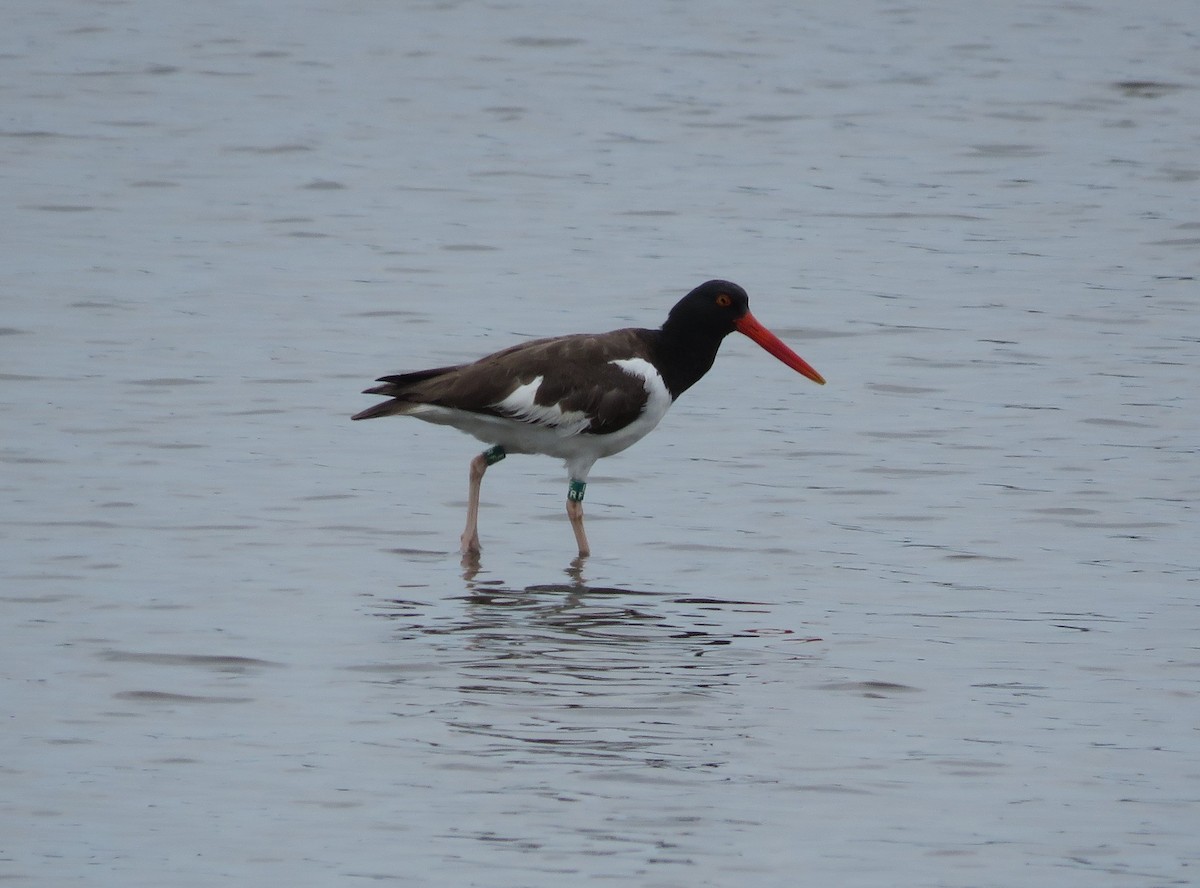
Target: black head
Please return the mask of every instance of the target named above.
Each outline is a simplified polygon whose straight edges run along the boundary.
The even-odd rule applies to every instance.
[[[802,358],[757,320],[749,311],[747,294],[740,286],[724,280],[711,280],[694,289],[671,310],[661,333],[666,348],[674,351],[681,372],[678,380],[667,379],[668,385],[676,395],[699,379],[711,366],[722,340],[730,333],[736,331],[744,334],[785,364],[818,384],[825,384],[824,378]]]
[[[749,312],[747,292],[737,284],[723,280],[710,280],[694,289],[672,308],[664,325],[664,330],[681,331],[686,330],[722,338],[736,329],[736,322]]]

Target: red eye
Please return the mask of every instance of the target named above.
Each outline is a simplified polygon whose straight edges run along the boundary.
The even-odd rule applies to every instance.
[[[732,304],[732,300],[730,296],[722,293],[716,297],[715,301],[716,305],[723,308],[728,307]]]

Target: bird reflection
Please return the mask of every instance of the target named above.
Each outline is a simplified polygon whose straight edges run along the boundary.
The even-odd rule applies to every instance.
[[[712,654],[740,638],[762,640],[763,628],[745,629],[742,616],[729,621],[719,614],[769,613],[770,603],[730,598],[689,595],[684,589],[658,591],[596,584],[588,572],[588,557],[578,555],[559,570],[562,579],[520,586],[489,576],[477,551],[461,556],[462,591],[442,599],[442,607],[433,601],[393,600],[380,616],[397,620],[403,638],[454,636],[467,640],[467,649],[484,655],[464,669],[487,670],[518,660],[546,674],[631,668],[627,658],[648,669],[672,660],[681,669],[688,660]],[[466,607],[443,606],[458,598]],[[791,635],[791,629],[769,631]]]
[[[462,576],[469,589],[482,570],[481,556],[479,552],[465,553],[461,558]],[[575,587],[586,588],[586,581],[583,575],[583,571],[588,559],[581,555],[574,557],[564,571]]]
[[[461,588],[439,598],[405,597],[380,615],[394,620],[399,668],[393,682],[410,694],[422,679],[433,683],[440,700],[453,702],[444,709],[446,728],[465,741],[444,749],[527,764],[533,754],[583,764],[694,768],[715,766],[689,738],[707,729],[715,706],[733,723],[740,717],[738,687],[765,664],[802,659],[796,652],[765,641],[759,629],[746,629],[747,612],[756,622],[774,609],[770,603],[700,596],[690,589],[651,590],[601,585],[583,558],[575,558],[542,583],[515,585],[489,575],[476,557],[463,560]]]
[[[586,584],[583,575],[583,569],[587,560],[587,556],[576,556],[571,562],[569,566],[565,569],[565,573],[578,585],[582,586]]]
[[[463,580],[469,585],[481,571],[481,556],[479,552],[467,552],[462,555],[461,564],[463,571]]]

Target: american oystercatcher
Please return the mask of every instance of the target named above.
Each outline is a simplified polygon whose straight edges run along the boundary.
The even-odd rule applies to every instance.
[[[472,363],[382,377],[366,393],[390,398],[351,417],[354,421],[398,414],[457,428],[492,446],[470,462],[467,522],[460,541],[463,555],[476,555],[480,549],[477,525],[481,481],[487,468],[510,454],[544,454],[564,459],[570,478],[566,509],[582,557],[591,553],[584,529],[582,502],[589,472],[598,459],[623,451],[649,433],[661,420],[673,402],[710,370],[723,339],[735,330],[747,336],[784,363],[818,384],[826,382],[822,376],[752,316],[744,288],[728,281],[712,280],[698,286],[673,307],[660,330],[628,328],[601,334],[577,334],[531,341],[502,350]]]

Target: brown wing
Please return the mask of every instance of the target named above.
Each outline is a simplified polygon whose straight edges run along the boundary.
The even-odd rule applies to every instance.
[[[382,404],[358,415],[364,417],[404,411],[400,404],[432,404],[493,415],[503,415],[536,423],[537,419],[518,416],[497,409],[497,405],[522,386],[542,377],[534,402],[538,406],[555,406],[564,411],[582,411],[593,417],[587,434],[605,434],[624,427],[641,413],[647,397],[643,381],[612,364],[612,360],[637,357],[650,359],[655,331],[626,329],[598,335],[583,334],[531,341],[500,351],[470,364],[380,378],[382,384],[366,391],[397,399],[399,409],[386,409],[391,404]]]

